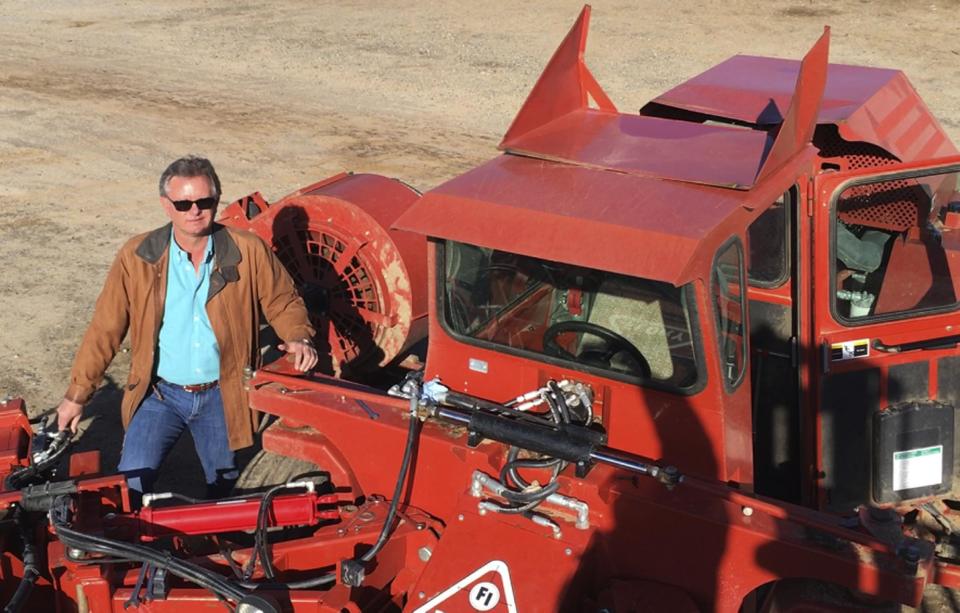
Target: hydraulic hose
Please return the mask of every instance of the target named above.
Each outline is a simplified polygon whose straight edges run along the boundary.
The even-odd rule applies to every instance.
[[[238,603],[248,593],[221,576],[189,562],[177,559],[166,552],[159,552],[147,547],[82,533],[59,523],[54,524],[59,539],[68,547],[79,549],[85,552],[100,553],[135,562],[148,563],[207,589],[219,596]]]
[[[507,504],[491,500],[486,501],[498,512],[509,514],[527,514],[559,489],[560,482],[556,479],[567,464],[560,458],[549,456],[536,459],[529,458],[519,459],[521,447],[515,444],[509,448],[505,462],[499,474],[499,479],[503,488],[499,493]],[[562,389],[557,382],[550,380],[540,392],[540,397],[546,406],[551,426],[561,428],[570,424],[573,416]],[[552,472],[545,485],[536,485],[525,480],[518,469],[548,469]],[[589,411],[585,420],[589,420]]]
[[[420,422],[417,416],[417,410],[419,406],[420,388],[419,383],[413,382],[411,391],[408,432],[401,466],[387,515],[377,541],[372,548],[364,553],[358,560],[364,563],[369,562],[383,548],[390,536],[398,505],[402,494],[413,453],[418,439],[417,434]]]
[[[387,514],[377,540],[372,547],[359,557],[344,562],[344,566],[351,565],[362,565],[371,561],[383,548],[392,534],[398,508],[418,438],[419,421],[417,411],[419,404],[419,385],[415,384],[411,392],[407,437],[399,473]],[[269,507],[269,499],[284,486],[279,486],[265,493],[258,515],[257,535],[251,562],[259,555],[267,579],[273,579],[275,575],[267,546],[266,531],[266,511]],[[243,579],[237,584],[248,589],[308,589],[335,582],[338,577],[333,573],[328,573],[312,579],[286,583],[276,583],[272,582],[256,583],[248,581],[252,568],[249,562]],[[358,586],[362,579],[362,571],[354,577]]]
[[[22,562],[23,566],[23,575],[14,594],[4,608],[3,613],[18,613],[26,602],[32,592],[40,573],[37,563],[37,552],[31,527],[24,520],[22,512],[18,509],[16,513],[15,521],[23,544]]]
[[[250,590],[290,590],[309,589],[336,582],[336,575],[333,573],[328,573],[317,578],[299,581],[282,583],[271,582],[255,583],[257,582],[243,581],[237,582],[237,585]]]

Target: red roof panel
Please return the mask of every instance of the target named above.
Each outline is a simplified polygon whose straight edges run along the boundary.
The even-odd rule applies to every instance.
[[[731,230],[724,222],[737,212],[748,215],[743,207],[747,192],[656,179],[512,155],[502,155],[424,194],[395,224],[394,228],[560,262],[565,262],[683,285],[694,277],[692,264],[702,250],[716,247],[704,239],[714,233]]]
[[[957,150],[902,72],[897,70],[836,64],[828,64],[826,85],[818,117],[818,124],[837,124],[845,140],[869,142],[882,147],[903,161],[911,161],[954,154]],[[652,103],[753,124],[772,125],[780,123],[793,94],[800,62],[794,60],[738,55],[714,67],[655,98]]]
[[[745,189],[752,185],[763,160],[768,138],[767,133],[734,127],[703,124],[585,109],[580,109],[569,113],[533,131],[504,143],[507,151],[633,174]]]

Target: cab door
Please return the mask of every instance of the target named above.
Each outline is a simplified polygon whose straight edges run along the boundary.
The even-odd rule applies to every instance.
[[[813,481],[820,508],[848,512],[863,503],[901,505],[925,496],[953,496],[958,447],[954,444],[955,407],[960,406],[960,173],[960,155],[922,164],[914,163],[817,176],[813,185],[814,260],[813,323],[808,354],[816,363],[811,379],[815,452]]]

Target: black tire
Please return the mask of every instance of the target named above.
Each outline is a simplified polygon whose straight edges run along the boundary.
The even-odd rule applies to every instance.
[[[244,494],[260,492],[278,484],[305,479],[314,480],[318,485],[329,482],[328,473],[321,471],[314,463],[293,457],[285,456],[261,449],[250,461],[243,470],[234,486],[234,494]]]

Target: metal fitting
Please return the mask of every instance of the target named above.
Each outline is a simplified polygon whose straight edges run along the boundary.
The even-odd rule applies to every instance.
[[[555,493],[547,497],[544,502],[574,511],[576,515],[575,528],[582,530],[590,528],[589,515],[589,505],[581,500]],[[506,488],[499,481],[476,469],[473,474],[470,485],[470,495],[477,498],[482,497],[485,489],[498,496],[503,497],[503,493]],[[477,507],[481,509],[498,512],[498,506],[482,502]]]
[[[303,480],[299,481],[295,481],[286,483],[285,487],[289,489],[301,488],[305,488],[309,493],[314,493],[316,489],[316,483],[311,480]]]
[[[546,501],[561,507],[569,509],[576,513],[575,528],[582,530],[589,529],[590,525],[589,518],[589,506],[586,502],[559,494],[555,493],[547,497]]]
[[[171,492],[163,492],[159,493],[147,493],[142,495],[142,507],[149,507],[154,502],[160,500],[170,499],[174,497],[174,494]]]
[[[559,525],[548,517],[538,514],[533,514],[530,518],[532,522],[540,526],[549,528],[552,532],[555,539],[560,539],[562,535]]]

